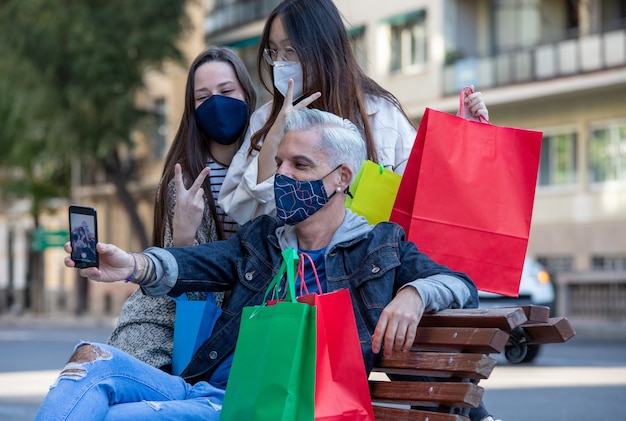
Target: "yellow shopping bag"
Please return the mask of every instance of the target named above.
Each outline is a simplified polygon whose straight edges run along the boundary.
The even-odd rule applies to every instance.
[[[346,207],[350,209],[354,212],[365,217],[370,224],[374,225],[379,222],[388,221],[391,213],[401,180],[401,176],[383,167],[382,164],[377,164],[366,159],[350,187],[350,194],[346,196]]]

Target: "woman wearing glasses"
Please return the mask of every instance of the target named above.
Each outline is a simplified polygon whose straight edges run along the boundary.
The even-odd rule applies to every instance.
[[[365,74],[358,65],[340,14],[332,0],[285,0],[276,6],[268,18],[263,31],[257,61],[260,77],[266,89],[273,93],[273,100],[260,107],[253,115],[243,144],[233,159],[217,201],[227,214],[241,224],[261,214],[274,214],[273,177],[276,166],[274,159],[282,134],[285,116],[293,108],[311,107],[330,112],[352,121],[359,127],[365,139],[368,159],[379,163],[399,174],[403,172],[415,138],[416,129],[395,97]],[[467,98],[468,114],[477,117],[488,113],[480,93],[476,92]],[[271,86],[266,81],[270,74],[273,82]]]

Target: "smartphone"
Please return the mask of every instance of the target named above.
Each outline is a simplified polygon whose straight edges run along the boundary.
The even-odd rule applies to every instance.
[[[69,210],[69,223],[70,241],[72,248],[71,258],[75,263],[75,268],[99,267],[99,260],[96,245],[98,241],[97,228],[97,221],[96,208],[77,205],[70,205]]]

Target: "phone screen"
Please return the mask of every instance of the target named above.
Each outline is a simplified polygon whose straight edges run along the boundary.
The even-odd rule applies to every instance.
[[[72,205],[69,208],[70,241],[72,248],[71,257],[77,268],[96,267],[99,265],[98,256],[96,249],[96,245],[98,241],[97,230],[97,221],[96,210],[91,207]]]

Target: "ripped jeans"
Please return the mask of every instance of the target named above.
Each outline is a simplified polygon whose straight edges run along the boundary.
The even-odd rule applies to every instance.
[[[218,420],[225,391],[214,387],[206,382],[200,382],[192,386],[179,377],[168,374],[137,359],[113,347],[104,344],[81,342],[76,346],[75,351],[54,385],[52,385],[37,414],[36,421],[85,420],[104,420],[109,421],[150,419],[155,420]]]

